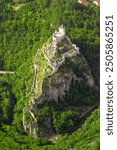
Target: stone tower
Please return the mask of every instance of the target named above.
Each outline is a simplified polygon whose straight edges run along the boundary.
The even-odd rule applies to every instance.
[[[63,24],[59,27],[59,32],[61,35],[65,35],[66,33],[65,32],[65,28]]]

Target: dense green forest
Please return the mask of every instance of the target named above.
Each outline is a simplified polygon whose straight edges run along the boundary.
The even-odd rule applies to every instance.
[[[100,127],[99,126],[100,122],[99,115],[99,108],[93,112],[89,118],[88,117],[84,124],[79,130],[75,132],[71,135],[66,134],[63,136],[64,135],[60,135],[56,141],[56,144],[54,141],[54,143],[46,138],[40,139],[42,138],[37,138],[35,139],[30,136],[20,135],[16,132],[9,127],[11,126],[7,126],[0,131],[0,150],[16,150],[14,149],[21,150],[62,150],[75,149],[73,148],[80,150],[98,150],[100,149],[99,138],[99,132]]]
[[[92,5],[94,4],[85,6],[77,2],[77,0],[30,0],[1,0],[0,3],[0,71],[13,71],[15,74],[8,74],[0,75],[0,150],[11,150],[20,149],[24,150],[29,149],[29,150],[44,149],[51,149],[56,150],[62,149],[62,150],[76,147],[76,149],[81,150],[90,149],[99,150],[99,109],[94,112],[87,120],[81,129],[70,136],[66,135],[61,137],[57,140],[56,144],[52,144],[50,140],[46,138],[34,138],[30,135],[24,132],[22,121],[23,115],[23,109],[28,101],[30,91],[33,78],[33,63],[35,55],[38,49],[42,47],[44,43],[46,43],[53,33],[62,24],[64,24],[66,28],[66,31],[72,42],[77,44],[88,63],[95,81],[97,87],[96,91],[87,87],[87,89],[84,89],[84,82],[81,87],[78,87],[80,91],[79,94],[84,96],[84,103],[80,103],[80,105],[86,105],[93,104],[89,99],[93,98],[92,99],[96,101],[99,97],[99,60],[100,56],[99,47],[99,31],[99,7]],[[72,95],[67,95],[66,99],[68,103],[62,104],[61,105],[55,104],[47,104],[38,111],[36,115],[38,116],[38,124],[42,124],[43,120],[48,118],[48,115],[52,114],[53,122],[54,129],[56,133],[60,134],[64,132],[64,128],[68,130],[76,125],[79,120],[79,113],[75,111],[72,108],[68,109],[68,105],[75,105],[80,100],[76,96],[76,102],[70,101],[72,97],[76,95],[77,91],[75,87],[71,87]],[[40,59],[40,63],[43,59],[43,55]],[[91,97],[89,98],[89,93]]]

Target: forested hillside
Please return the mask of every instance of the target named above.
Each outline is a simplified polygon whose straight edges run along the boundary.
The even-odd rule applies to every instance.
[[[93,129],[90,123],[84,126],[77,132],[70,136],[66,136],[62,137],[57,141],[57,145],[53,147],[52,142],[46,138],[34,138],[27,132],[25,132],[23,125],[23,110],[29,103],[31,87],[33,82],[34,71],[33,64],[38,50],[42,48],[42,47],[59,27],[62,23],[66,28],[66,32],[72,43],[74,43],[78,46],[83,57],[74,58],[66,61],[61,70],[61,74],[65,72],[65,67],[73,68],[75,73],[82,78],[83,70],[89,69],[94,80],[95,84],[92,88],[86,85],[84,80],[81,84],[71,84],[70,89],[71,92],[66,94],[64,102],[58,102],[44,103],[36,113],[40,127],[45,126],[42,122],[44,122],[48,116],[51,116],[53,126],[55,134],[60,134],[65,133],[78,125],[79,118],[82,112],[99,103],[99,60],[100,56],[99,43],[100,42],[99,37],[99,7],[92,4],[85,6],[77,2],[77,0],[37,0],[1,0],[0,3],[0,71],[9,71],[13,72],[13,74],[0,72],[0,149],[3,150],[20,149],[24,150],[29,149],[31,150],[36,149],[53,149],[67,149],[73,148],[85,150],[87,148],[81,145],[86,145],[93,139],[92,145],[92,149],[96,150],[95,146],[98,144],[99,140],[99,127],[95,126]],[[93,131],[96,137],[84,135],[82,138],[83,143],[74,144],[74,143],[63,145],[63,148],[60,147],[60,143],[69,143],[69,141],[76,140],[76,136],[80,137],[81,134],[84,133],[83,128],[87,128]],[[99,124],[99,110],[97,110],[89,120],[94,124]],[[40,50],[39,53],[39,64],[42,68],[42,72],[46,63],[44,56]],[[80,64],[78,68],[73,65],[76,61]],[[43,72],[39,77],[39,78],[43,78]],[[83,139],[88,139],[90,140],[83,141]],[[47,132],[46,127],[44,132]],[[85,57],[86,61],[83,61]],[[46,147],[43,145],[49,145]]]
[[[60,135],[56,141],[56,142],[53,143],[53,142],[47,139],[35,138],[37,139],[35,139],[30,136],[22,135],[15,132],[11,130],[11,128],[7,126],[5,130],[0,131],[0,150],[16,150],[14,149],[21,150],[61,150],[75,149],[78,150],[98,150],[100,149],[99,138],[99,126],[100,122],[99,117],[99,109],[100,108],[96,109],[86,121],[83,126],[79,130],[75,132],[71,135],[65,134],[67,135]]]

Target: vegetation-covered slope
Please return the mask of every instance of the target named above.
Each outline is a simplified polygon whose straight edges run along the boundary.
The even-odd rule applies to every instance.
[[[66,1],[60,0],[61,1],[55,0],[19,0],[15,1],[11,0],[7,1],[2,0],[0,3],[0,67],[0,71],[13,71],[15,74],[10,74],[0,75],[0,125],[1,133],[5,132],[2,137],[6,136],[11,130],[13,135],[17,134],[18,137],[23,136],[23,138],[25,134],[23,126],[23,109],[29,101],[31,88],[32,86],[34,74],[34,62],[37,50],[42,48],[43,44],[47,42],[48,38],[50,38],[54,32],[63,23],[66,27],[66,31],[72,42],[72,43],[76,43],[88,63],[97,88],[94,92],[88,86],[84,88],[84,84],[77,86],[77,91],[75,86],[71,85],[71,93],[66,96],[66,100],[63,105],[63,102],[57,103],[47,103],[37,111],[38,124],[45,125],[41,123],[45,117],[46,120],[50,114],[54,120],[53,122],[56,132],[60,133],[64,132],[64,128],[65,122],[71,118],[73,118],[72,115],[80,117],[78,111],[73,112],[74,108],[70,108],[70,105],[74,105],[78,104],[84,112],[87,106],[86,103],[88,103],[88,107],[93,105],[92,101],[97,101],[99,96],[98,91],[99,93],[99,9],[97,6],[93,5],[84,6],[80,4],[75,0],[70,0]],[[42,66],[42,70],[45,63],[45,58],[40,49],[39,53],[39,62]],[[71,60],[68,60],[65,65],[72,67],[73,64]],[[77,117],[74,123],[72,119],[71,120],[72,127],[77,123]],[[78,101],[84,98],[83,105]],[[58,125],[58,119],[60,122],[61,126]],[[14,9],[14,7],[18,7],[18,9]],[[44,74],[40,74],[41,78]],[[19,8],[18,3],[21,6]],[[75,69],[77,73],[77,68],[75,68]],[[78,95],[76,95],[79,89]],[[31,138],[26,136],[25,138]],[[75,100],[77,101],[73,101],[72,98]],[[81,66],[82,71],[83,66]],[[60,116],[58,118],[57,114]],[[18,136],[17,132],[20,134]]]
[[[99,114],[100,113],[99,108],[97,109],[92,113],[90,117],[88,117],[81,129],[80,129],[72,134],[73,135],[67,135],[67,134],[64,136],[60,136],[57,141],[55,145],[53,146],[48,146],[48,148],[46,147],[47,149],[58,150],[60,149],[65,150],[75,149],[78,150],[98,150],[100,149],[99,138],[100,126],[99,128],[100,123]]]
[[[99,150],[99,128],[99,123],[100,125],[99,118],[99,108],[93,112],[89,118],[87,118],[87,119],[82,127],[82,128],[75,132],[71,135],[67,135],[67,134],[63,136],[62,135],[58,137],[57,141],[53,143],[46,139],[42,139],[38,138],[35,139],[29,136],[20,135],[17,133],[13,133],[15,132],[10,130],[12,129],[9,127],[3,130],[5,131],[0,131],[0,150],[16,150],[14,149],[23,150],[62,150],[68,150],[72,149],[81,150]]]

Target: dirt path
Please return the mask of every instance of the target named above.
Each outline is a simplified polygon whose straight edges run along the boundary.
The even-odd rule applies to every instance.
[[[0,74],[14,74],[16,72],[8,71],[0,71]]]

